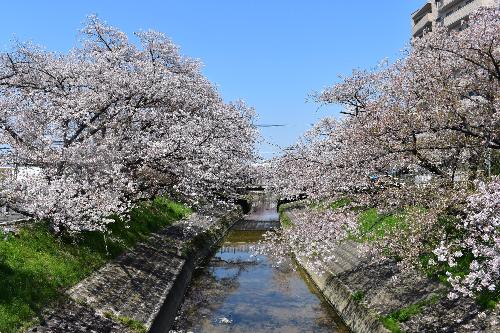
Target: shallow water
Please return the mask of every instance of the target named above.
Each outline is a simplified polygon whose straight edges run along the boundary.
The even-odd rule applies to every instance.
[[[331,307],[319,294],[308,278],[300,269],[294,270],[289,267],[275,268],[268,257],[261,255],[253,256],[249,248],[260,239],[262,232],[242,231],[233,231],[226,238],[225,242],[206,266],[197,272],[176,319],[174,330],[178,332],[284,332],[288,333],[301,332],[349,332]],[[268,212],[263,215],[272,214]]]

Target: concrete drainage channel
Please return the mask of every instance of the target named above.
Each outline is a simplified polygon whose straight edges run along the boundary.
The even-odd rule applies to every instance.
[[[245,218],[234,225],[219,248],[207,262],[198,269],[188,288],[172,328],[173,332],[197,332],[210,333],[229,332],[252,333],[282,332],[291,333],[307,332],[324,333],[348,333],[348,329],[328,302],[300,267],[296,266],[296,262],[290,259],[288,263],[277,267],[275,259],[271,256],[255,253],[253,249],[263,237],[264,231],[279,227],[279,217],[276,211],[276,200],[266,197],[263,193],[261,200],[254,200],[254,208]]]
[[[486,318],[480,319],[481,307],[472,299],[462,299],[450,300],[447,296],[447,288],[436,280],[432,279],[417,271],[408,271],[400,270],[395,260],[372,256],[360,250],[354,241],[344,241],[336,247],[336,261],[326,268],[326,273],[320,275],[312,270],[306,270],[311,279],[351,330],[357,333],[377,333],[402,332],[410,333],[431,332],[455,332],[459,333],[480,332],[500,332],[499,322],[500,308],[485,314]],[[389,325],[391,331],[385,327],[382,322],[395,317],[399,313],[412,313],[396,323],[397,327]],[[299,217],[295,214],[300,208],[284,210],[284,212],[292,222]],[[307,267],[307,259],[298,258],[301,265]]]
[[[163,302],[163,304],[154,319],[149,330],[150,333],[164,333],[169,332],[175,318],[178,309],[183,299],[185,292],[191,281],[193,273],[199,262],[204,260],[211,252],[213,248],[217,246],[231,228],[233,224],[240,220],[241,214],[234,213],[221,218],[214,229],[208,231],[200,235],[198,239],[191,240],[192,249],[186,253],[187,259],[181,269],[167,295]]]
[[[57,308],[47,312],[39,326],[32,328],[27,332],[121,332],[141,332],[164,333],[168,332],[198,262],[204,259],[226,234],[232,225],[241,218],[241,212],[236,210],[221,216],[215,216],[217,222],[208,230],[196,235],[191,226],[195,219],[207,219],[208,217],[193,214],[189,220],[164,229],[130,251],[122,255],[68,291],[68,297]]]
[[[217,313],[194,315],[186,331],[215,332],[227,331],[229,325],[237,325],[240,332],[268,332],[272,331],[295,332],[311,331],[318,332],[348,332],[342,321],[328,303],[334,304],[338,310],[340,305],[332,300],[330,290],[315,276],[309,272],[310,279],[296,271],[290,272],[276,271],[267,257],[263,257],[253,263],[248,246],[256,242],[247,238],[279,225],[275,208],[266,207],[261,211],[251,213],[243,220],[240,210],[215,217],[217,221],[210,229],[196,235],[192,228],[195,219],[208,219],[195,213],[189,220],[164,229],[102,268],[67,292],[68,298],[56,308],[46,313],[41,325],[33,328],[27,332],[60,332],[71,333],[84,332],[137,333],[141,332],[168,333],[171,328],[179,329],[179,323],[173,322],[192,301],[191,283],[196,284],[193,274],[199,263],[214,254],[213,250],[224,244],[201,270],[212,270],[220,273],[208,275],[210,281],[227,279],[227,274],[231,272],[247,258],[250,266],[239,270],[237,276],[239,287],[237,291],[232,290],[224,295]],[[203,300],[210,297],[206,281],[202,281],[199,294]],[[251,316],[254,311],[259,311],[258,320]],[[220,296],[223,285],[216,285]],[[211,307],[220,300],[209,301]],[[196,304],[194,308],[203,310],[203,306]],[[283,285],[276,285],[277,280],[284,281]],[[373,332],[385,332],[377,327]],[[377,321],[367,327],[375,328]],[[331,280],[327,282],[328,287],[332,286]],[[199,323],[205,325],[200,331]],[[359,332],[368,332],[362,328]],[[322,293],[328,301],[323,300]],[[231,310],[239,308],[240,312]],[[233,232],[227,236],[231,228]]]
[[[382,324],[379,320],[376,314],[359,302],[352,298],[352,291],[334,275],[330,274],[320,274],[306,268],[306,259],[302,258],[299,262],[301,266],[307,273],[310,278],[321,293],[334,308],[352,332],[361,333],[391,333]]]

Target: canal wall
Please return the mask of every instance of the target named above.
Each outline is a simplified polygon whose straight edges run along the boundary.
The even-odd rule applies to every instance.
[[[470,298],[451,300],[446,297],[447,291],[445,286],[415,271],[411,272],[400,270],[395,261],[381,258],[374,258],[359,250],[355,242],[346,241],[337,247],[335,253],[336,262],[329,267],[324,267],[324,273],[319,273],[311,269],[306,258],[297,258],[298,263],[302,266],[325,297],[329,301],[346,324],[355,333],[416,332],[500,332],[500,310],[498,306],[495,310],[483,310]],[[297,213],[300,208],[283,211],[293,223],[299,218]],[[390,316],[400,318],[397,322]],[[381,323],[385,321],[390,330]]]
[[[197,264],[208,256],[212,248],[223,238],[230,228],[241,216],[239,209],[228,213],[209,217],[193,214],[189,219],[168,227],[152,236],[145,242],[139,244],[69,290],[66,297],[56,308],[49,311],[44,315],[41,325],[32,328],[27,332],[121,332],[140,332],[165,333],[169,330]],[[210,223],[210,219],[216,220],[209,229],[202,232],[196,225]]]

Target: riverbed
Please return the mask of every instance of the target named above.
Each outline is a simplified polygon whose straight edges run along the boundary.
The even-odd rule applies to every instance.
[[[255,255],[251,249],[261,238],[264,231],[240,231],[232,230],[223,243],[211,259],[197,271],[176,318],[172,332],[201,332],[205,333],[220,332],[282,332],[286,333],[303,332],[335,332],[344,333],[349,331],[333,309],[318,292],[305,273],[293,264],[275,268],[271,259],[264,255]],[[259,210],[268,221],[273,206]],[[257,219],[253,213],[252,220]]]

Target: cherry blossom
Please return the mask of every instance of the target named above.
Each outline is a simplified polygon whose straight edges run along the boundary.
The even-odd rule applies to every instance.
[[[0,141],[10,147],[10,153],[0,155],[1,164],[38,171],[29,177],[12,176],[1,179],[0,202],[37,219],[49,219],[54,227],[68,230],[101,229],[109,220],[105,218],[113,213],[125,213],[135,202],[161,195],[168,195],[192,204],[230,199],[237,188],[243,184],[250,166],[255,159],[254,144],[257,137],[256,128],[253,124],[254,111],[242,102],[224,103],[216,89],[201,73],[201,64],[180,54],[177,46],[161,32],[142,31],[135,34],[138,44],[121,31],[91,15],[81,31],[81,44],[66,54],[57,54],[28,43],[18,43],[11,52],[0,54]]]
[[[422,256],[434,256],[430,263],[445,264],[452,269],[466,253],[472,253],[473,258],[467,276],[457,276],[450,268],[449,281],[459,293],[469,295],[485,289],[494,290],[498,287],[498,178],[491,179],[489,164],[492,154],[500,153],[500,10],[496,8],[482,8],[470,16],[469,27],[461,31],[452,31],[439,27],[413,42],[403,53],[403,57],[392,64],[384,64],[373,70],[355,70],[351,76],[313,96],[319,103],[334,103],[345,107],[341,118],[323,118],[295,145],[287,149],[267,167],[271,188],[281,196],[287,198],[307,197],[310,202],[331,202],[340,198],[348,198],[356,208],[376,207],[381,213],[401,214],[401,226],[386,231],[383,236],[371,242],[372,251],[400,258],[402,267],[421,266]],[[291,247],[284,250],[294,250],[316,262],[315,254],[322,253],[328,258],[346,230],[352,230],[353,216],[344,216],[347,210],[343,209],[336,213],[345,220],[345,224],[333,213],[323,211],[323,219],[311,215],[310,223],[300,221],[274,238],[287,239]]]

